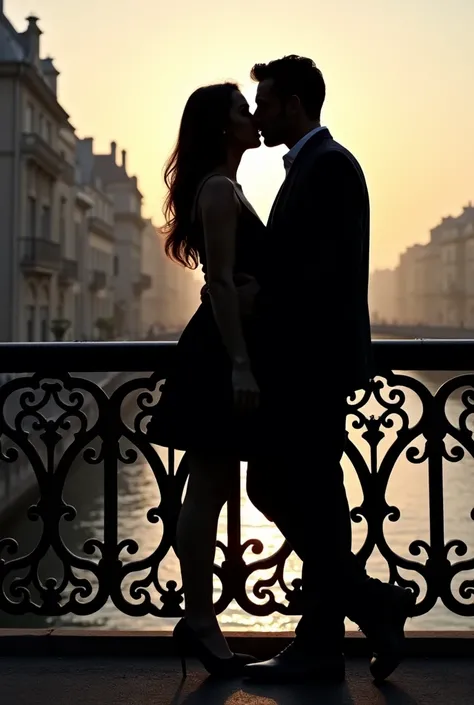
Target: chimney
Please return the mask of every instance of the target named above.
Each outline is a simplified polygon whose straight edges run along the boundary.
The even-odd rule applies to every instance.
[[[26,39],[27,47],[27,57],[30,62],[37,66],[39,65],[40,45],[40,37],[42,33],[38,26],[38,18],[32,15],[27,18],[28,26],[24,35]]]
[[[59,75],[59,71],[55,67],[53,63],[53,59],[51,57],[47,57],[47,58],[41,61],[42,69],[47,82],[55,94],[57,96],[57,79]]]
[[[90,137],[87,137],[80,140],[78,140],[78,145],[82,145],[81,149],[86,153],[91,156],[93,153],[94,142],[94,138]]]
[[[122,150],[122,165],[123,169],[125,172],[126,174],[126,162],[127,154],[126,150]]]
[[[116,153],[117,143],[114,141],[112,141],[111,144],[111,155],[113,159],[114,163],[116,163]]]

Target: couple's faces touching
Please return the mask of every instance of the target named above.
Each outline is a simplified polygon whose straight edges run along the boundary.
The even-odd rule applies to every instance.
[[[292,110],[297,109],[297,105],[292,106],[292,98],[285,106],[275,91],[272,79],[267,79],[258,84],[256,95],[256,110],[252,116],[247,101],[240,91],[235,91],[232,97],[229,125],[229,137],[243,150],[256,148],[260,146],[260,134],[263,138],[264,144],[270,148],[284,143],[287,130],[288,122],[291,118]]]
[[[260,135],[253,116],[252,115],[247,101],[240,91],[236,90],[232,94],[229,118],[228,135],[230,144],[236,146],[242,152],[248,149],[253,149],[260,146]]]

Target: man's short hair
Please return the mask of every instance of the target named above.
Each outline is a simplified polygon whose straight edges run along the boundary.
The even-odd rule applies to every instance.
[[[274,82],[275,91],[283,102],[293,95],[297,95],[308,117],[313,120],[319,120],[326,93],[325,83],[321,72],[310,58],[303,57],[296,55],[289,55],[266,64],[257,62],[253,67],[250,73],[252,80],[259,82],[270,79]]]

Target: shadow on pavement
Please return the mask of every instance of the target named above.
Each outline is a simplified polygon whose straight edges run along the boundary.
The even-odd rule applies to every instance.
[[[362,695],[364,703],[376,705],[417,705],[417,701],[399,686],[388,682],[377,688],[369,679],[365,684],[357,683],[357,695],[352,695],[350,683],[334,684],[303,683],[299,684],[253,684],[239,679],[227,680],[219,680],[208,677],[191,693],[182,698],[183,681],[169,705],[232,705],[288,705],[314,705],[318,702],[322,705],[356,705]]]

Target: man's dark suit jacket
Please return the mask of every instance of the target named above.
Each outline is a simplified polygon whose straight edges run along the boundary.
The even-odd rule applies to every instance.
[[[353,155],[334,140],[327,129],[323,129],[310,138],[303,146],[294,161],[273,205],[268,224],[268,242],[261,291],[257,301],[261,362],[268,384],[274,388],[285,377],[296,392],[297,397],[311,395],[320,388],[336,388],[348,394],[367,385],[371,372],[371,341],[368,300],[370,211],[367,187],[362,169]]]

